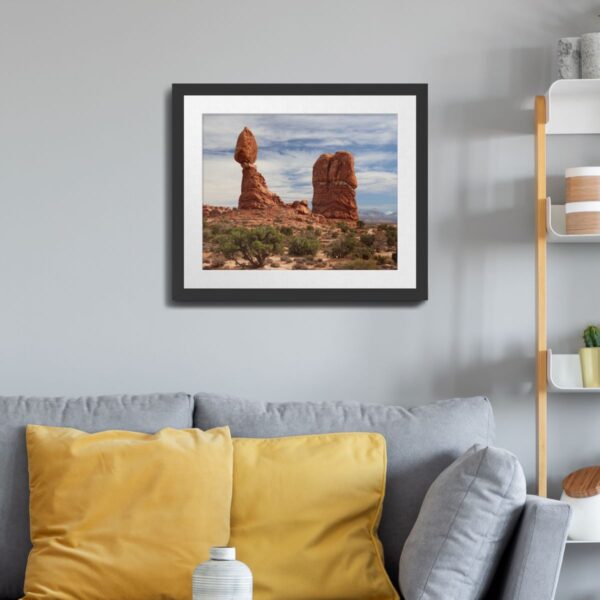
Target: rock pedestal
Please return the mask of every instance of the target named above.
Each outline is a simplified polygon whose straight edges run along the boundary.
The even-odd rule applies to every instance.
[[[334,154],[323,154],[318,158],[313,167],[313,198],[312,207],[313,213],[322,215],[329,218],[354,221],[358,221],[358,212],[356,198],[357,179],[354,170],[354,159],[352,153],[345,151],[341,151]]]
[[[234,159],[242,165],[243,173],[242,177],[241,194],[239,198],[238,205],[238,209],[262,209],[277,206],[282,206],[283,202],[279,196],[270,191],[264,178],[261,173],[257,170],[255,163],[258,155],[258,146],[255,138],[251,130],[245,127],[239,135],[237,141],[234,155]]]

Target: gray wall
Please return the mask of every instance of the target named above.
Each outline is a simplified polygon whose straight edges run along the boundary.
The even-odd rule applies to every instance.
[[[498,420],[498,443],[518,453],[533,487],[534,467],[534,261],[532,101],[554,78],[555,39],[600,27],[597,2],[586,0],[481,0],[409,2],[401,0],[208,1],[106,0],[0,0],[0,387],[3,394],[84,394],[165,390],[211,390],[270,400],[350,400],[414,405],[453,395],[490,394]],[[171,82],[426,82],[430,83],[430,300],[417,307],[375,308],[212,308],[172,306],[168,301],[166,227],[168,208],[168,92]],[[576,351],[580,329],[590,321],[597,321],[598,263],[591,248],[551,248],[551,339],[556,348]],[[573,468],[598,461],[598,443],[593,440],[600,417],[598,398],[559,398],[551,399],[551,464],[555,494],[561,477]],[[558,598],[580,600],[598,597],[600,549],[569,547]],[[568,164],[598,164],[600,151],[591,141],[565,138],[551,145],[550,162],[556,196],[562,196],[560,173]],[[586,293],[573,294],[583,279]]]

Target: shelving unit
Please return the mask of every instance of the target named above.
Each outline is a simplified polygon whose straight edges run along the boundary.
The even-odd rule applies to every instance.
[[[548,243],[600,243],[600,234],[582,234],[574,235],[566,233],[565,214],[565,205],[553,205],[551,200],[548,196],[547,201],[547,217],[546,221],[547,233],[547,239]]]
[[[558,393],[582,393],[589,394],[600,393],[600,388],[587,388],[583,387],[579,355],[577,354],[553,354],[552,350],[548,349],[548,362],[547,377],[549,390]]]
[[[538,495],[547,497],[547,457],[548,439],[547,434],[548,392],[576,394],[600,394],[600,388],[583,388],[578,354],[553,354],[547,345],[547,243],[600,243],[600,235],[568,235],[566,231],[564,205],[553,205],[547,194],[547,173],[546,152],[548,135],[573,134],[600,134],[600,80],[560,80],[551,85],[545,96],[538,96],[535,100],[536,200],[536,395],[537,473]],[[600,543],[596,542],[579,542],[569,541],[569,543]]]

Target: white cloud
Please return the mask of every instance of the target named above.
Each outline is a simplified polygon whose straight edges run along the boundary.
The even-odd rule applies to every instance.
[[[285,143],[291,140],[308,143],[315,146],[335,146],[341,149],[345,146],[360,145],[371,145],[378,146],[392,144],[396,141],[397,129],[396,115],[319,115],[244,115],[228,114],[226,115],[206,115],[203,122],[204,134],[204,147],[209,150],[218,151],[233,151],[236,139],[243,127],[249,127],[255,135],[260,145],[267,147],[273,144]]]
[[[242,172],[241,166],[233,160],[233,155],[236,139],[243,127],[248,126],[256,136],[259,146],[257,167],[264,176],[270,189],[287,202],[301,199],[312,200],[312,168],[315,161],[322,152],[349,149],[354,153],[359,192],[395,194],[397,183],[395,164],[397,152],[386,147],[394,143],[396,134],[396,120],[387,115],[327,115],[327,119],[320,115],[205,115],[204,124],[204,147],[206,151],[204,161],[204,202],[209,204],[236,205],[240,192]]]

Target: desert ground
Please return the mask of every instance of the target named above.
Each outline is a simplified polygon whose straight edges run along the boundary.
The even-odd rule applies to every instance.
[[[203,213],[203,269],[235,270],[244,269],[289,270],[299,269],[306,270],[391,270],[397,268],[397,228],[395,224],[383,223],[365,223],[361,220],[351,221],[329,219],[315,214],[300,214],[287,207],[272,208],[268,211],[247,209],[243,210],[205,205]]]

